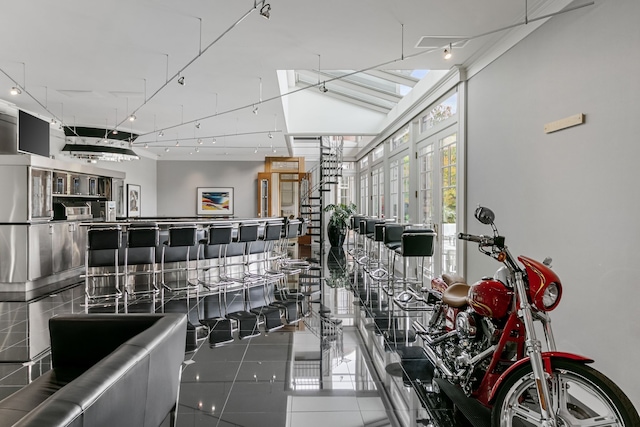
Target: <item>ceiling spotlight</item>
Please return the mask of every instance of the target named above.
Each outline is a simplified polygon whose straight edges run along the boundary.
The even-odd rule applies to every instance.
[[[171,150],[168,148],[169,147],[165,148],[165,150],[163,151],[168,152]]]
[[[132,113],[129,117],[129,121],[133,122],[134,121],[135,121],[137,117],[133,114]]]
[[[260,10],[260,15],[267,19],[267,20],[270,19],[270,14],[271,8],[270,4],[266,3],[263,3],[263,5],[261,9]]]
[[[200,129],[201,125],[198,121],[197,123],[196,121],[195,128]]]
[[[212,144],[216,144],[217,140],[216,142],[216,138],[213,138],[212,140]]]
[[[145,143],[144,146],[145,149],[148,149],[149,148],[148,143]]]
[[[198,148],[197,146],[195,150],[198,154],[200,151],[199,146]]]
[[[328,91],[328,89],[326,87],[324,81],[319,87],[319,91],[323,93],[329,92]]]
[[[160,137],[164,136],[164,132],[162,130],[158,133],[158,137]]]
[[[276,153],[277,152],[276,148],[273,148],[273,153]]]
[[[201,145],[203,143],[202,139],[199,138],[197,141],[197,143]]]
[[[178,140],[177,142],[176,140],[176,142],[175,146],[178,147],[180,145]]]
[[[257,147],[254,151],[254,153],[257,153],[258,151]]]
[[[185,78],[186,77],[182,76],[177,80],[178,84],[179,84],[183,86],[185,85]]]
[[[449,47],[444,49],[444,58],[445,60],[449,60],[452,56],[452,46],[453,45],[449,44]]]
[[[15,96],[21,94],[22,92],[20,88],[14,86],[14,87],[11,88],[10,93],[11,95]]]
[[[273,134],[269,131],[268,136],[269,139],[272,139],[273,138]]]
[[[112,134],[116,135],[117,133],[118,135],[118,130],[116,129],[115,128],[112,132]]]
[[[258,108],[259,108],[258,106],[254,104],[252,112],[257,115],[258,113]]]

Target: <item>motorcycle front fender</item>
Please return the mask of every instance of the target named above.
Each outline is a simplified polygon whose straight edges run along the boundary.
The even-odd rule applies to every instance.
[[[585,364],[594,362],[594,360],[586,357],[571,353],[554,351],[552,352],[543,352],[542,354],[543,364],[546,372],[551,374],[551,361],[561,359],[581,362]],[[525,364],[530,362],[530,358],[526,357],[518,361],[509,367],[498,379],[492,388],[489,398],[489,403],[493,403],[496,395],[502,384],[511,374],[516,369]]]

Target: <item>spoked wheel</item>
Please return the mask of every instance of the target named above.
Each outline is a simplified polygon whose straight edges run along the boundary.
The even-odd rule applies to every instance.
[[[631,427],[640,426],[640,418],[632,404],[620,388],[604,375],[588,366],[568,360],[554,360],[553,365],[553,378],[548,380],[552,402],[552,407],[555,414],[557,427]],[[541,412],[531,367],[528,363],[514,371],[500,388],[492,412],[492,427],[530,427],[542,425]]]

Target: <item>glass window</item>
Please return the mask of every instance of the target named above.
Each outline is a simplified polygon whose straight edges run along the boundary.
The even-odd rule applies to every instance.
[[[373,150],[372,157],[372,161],[375,161],[383,157],[384,153],[384,144],[381,144]]]
[[[338,178],[338,203],[348,205],[356,202],[355,193],[355,175],[344,175],[339,177]]]
[[[372,215],[379,217],[384,217],[384,171],[382,167],[375,169],[372,173]]]
[[[409,195],[410,173],[410,166],[409,155],[402,158],[402,218],[403,222],[410,222],[409,207]]]
[[[457,203],[457,135],[455,133],[444,138],[440,141],[441,173],[441,204],[442,220],[441,242],[442,264],[441,268],[443,273],[451,273],[456,271],[457,249],[457,219],[456,215]]]
[[[367,215],[369,214],[368,209],[368,173],[363,173],[360,177],[360,208],[359,210],[361,214]]]
[[[368,164],[368,157],[366,156],[362,158],[359,163],[360,169],[362,171],[367,168]]]
[[[419,192],[421,211],[421,216],[420,220],[425,224],[434,224],[433,209],[433,174],[434,148],[433,143],[421,149],[420,150],[418,158],[419,166],[419,182],[420,188]]]
[[[389,176],[390,184],[390,217],[400,220],[399,203],[398,195],[399,187],[399,160],[395,160],[390,163],[390,178]]]
[[[420,118],[420,133],[424,132],[430,129],[439,123],[451,117],[457,113],[457,91],[444,101],[438,104],[427,113]]]
[[[443,139],[441,149],[441,162],[442,198],[442,219],[443,223],[456,223],[456,206],[457,170],[457,135],[453,134]]]
[[[397,133],[391,138],[390,145],[390,151],[393,151],[407,143],[409,140],[409,126],[407,126]]]
[[[372,193],[371,191],[372,199],[372,215],[374,216],[378,216],[379,214],[379,210],[378,197],[379,193],[378,182],[378,177],[377,170],[375,170],[372,174]]]

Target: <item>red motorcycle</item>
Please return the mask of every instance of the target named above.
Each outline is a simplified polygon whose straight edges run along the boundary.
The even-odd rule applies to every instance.
[[[539,262],[524,256],[513,258],[494,224],[495,215],[489,208],[479,207],[475,213],[476,220],[492,227],[493,236],[459,234],[459,239],[477,243],[480,251],[503,264],[492,278],[484,278],[470,286],[460,278],[445,275],[432,281],[432,289],[422,291],[427,294],[407,290],[394,297],[397,304],[405,308],[419,301],[428,304],[430,316],[426,323],[414,322],[416,333],[422,337],[424,352],[435,369],[434,377],[444,379],[460,388],[468,396],[491,409],[491,426],[511,427],[530,426],[560,427],[573,426],[601,426],[640,427],[640,417],[630,401],[618,386],[600,372],[590,367],[591,359],[557,350],[548,313],[558,306],[562,295],[561,281],[550,267],[550,260]],[[545,338],[545,348],[536,333],[535,323],[540,322]]]

